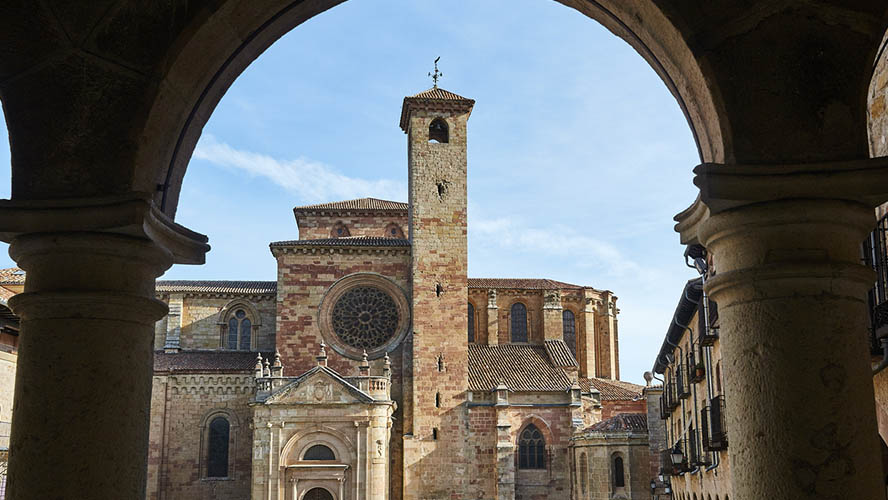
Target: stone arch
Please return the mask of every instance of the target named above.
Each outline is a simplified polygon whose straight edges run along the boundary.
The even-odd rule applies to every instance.
[[[383,233],[383,237],[392,238],[405,239],[405,235],[401,226],[394,222],[390,222],[385,228]]]
[[[332,450],[337,462],[349,464],[354,462],[356,454],[353,442],[343,432],[331,427],[318,425],[297,431],[287,441],[280,453],[280,462],[281,466],[293,465],[300,462],[306,451],[314,445],[324,445]]]
[[[153,192],[160,187],[154,200],[168,216],[174,216],[185,170],[203,127],[223,95],[238,76],[266,49],[279,38],[305,21],[343,1],[335,0],[304,2],[293,0],[274,0],[266,2],[249,2],[235,7],[227,4],[189,26],[187,36],[183,35],[174,54],[169,54],[159,89],[147,109],[142,130],[150,132],[151,139],[143,139],[136,154],[135,189]],[[729,128],[708,66],[699,62],[686,41],[692,36],[681,32],[681,25],[672,22],[675,13],[665,11],[653,0],[605,0],[578,3],[571,0],[559,0],[590,18],[600,23],[635,49],[652,67],[676,99],[692,130],[701,161],[722,161],[731,151]]]
[[[258,328],[261,324],[261,316],[257,308],[248,300],[244,298],[236,298],[231,301],[222,308],[218,314],[217,319],[217,324],[219,325],[220,341],[219,346],[224,349],[231,348],[228,344],[229,328],[229,322],[234,321],[237,328],[241,327],[240,323],[246,319],[246,330],[249,335],[249,350],[256,350],[258,343]],[[245,318],[234,319],[236,312],[243,310],[245,314]],[[243,334],[243,330],[237,334],[237,348],[241,350],[240,337]]]
[[[225,324],[230,315],[238,308],[244,308],[252,321],[254,327],[261,325],[261,316],[257,308],[252,302],[245,298],[235,298],[222,307],[218,314],[217,324]]]
[[[239,420],[236,413],[228,408],[215,408],[203,414],[199,426],[199,444],[197,461],[200,478],[207,478],[207,459],[209,448],[209,429],[210,423],[218,417],[222,417],[227,420],[229,427],[228,456],[228,477],[233,477],[235,469],[237,446],[236,448],[239,424]]]
[[[330,237],[333,238],[347,237],[351,236],[348,227],[341,221],[337,221],[331,229]]]

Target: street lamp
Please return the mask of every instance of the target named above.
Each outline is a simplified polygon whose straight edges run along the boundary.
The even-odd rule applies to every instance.
[[[684,458],[680,445],[680,443],[676,443],[671,452],[670,455],[673,466],[677,467],[681,466]]]

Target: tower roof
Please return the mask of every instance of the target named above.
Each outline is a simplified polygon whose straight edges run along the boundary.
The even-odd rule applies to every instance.
[[[412,96],[405,97],[403,102],[400,122],[400,126],[405,133],[407,132],[408,118],[411,111],[415,109],[423,109],[435,111],[456,112],[471,112],[475,102],[473,99],[469,99],[438,87],[434,87]]]

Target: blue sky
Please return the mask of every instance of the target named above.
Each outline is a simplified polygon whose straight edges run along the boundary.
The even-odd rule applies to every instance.
[[[614,291],[618,297],[622,378],[641,383],[643,372],[651,367],[685,281],[695,274],[685,266],[671,216],[689,206],[696,196],[691,170],[699,161],[690,131],[673,97],[645,61],[626,44],[589,18],[556,2],[535,0],[451,0],[445,10],[440,2],[409,0],[351,0],[306,22],[274,44],[234,83],[209,120],[185,178],[176,221],[209,236],[212,249],[204,266],[173,266],[164,279],[275,279],[275,264],[267,243],[298,237],[292,206],[368,196],[406,201],[406,137],[397,126],[402,98],[431,87],[432,60],[440,55],[441,87],[477,101],[469,123],[469,272],[472,277],[545,277]],[[0,180],[0,197],[9,197],[9,146],[0,147],[0,162],[8,171]],[[0,267],[14,265],[3,251]]]

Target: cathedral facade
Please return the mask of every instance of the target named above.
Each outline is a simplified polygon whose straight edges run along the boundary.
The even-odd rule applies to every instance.
[[[368,198],[294,208],[299,239],[271,242],[270,250],[277,263],[276,281],[157,281],[157,296],[169,306],[169,313],[156,327],[147,495],[152,499],[199,498],[259,500],[485,498],[588,498],[585,472],[578,473],[572,443],[587,430],[605,432],[599,423],[623,411],[645,415],[641,386],[620,382],[616,297],[609,291],[544,279],[475,279],[467,277],[466,129],[474,101],[436,87],[404,100],[400,125],[408,138],[409,203]],[[650,470],[648,454],[638,454],[643,465],[637,470]],[[647,498],[623,489],[620,498]],[[606,484],[604,498],[616,498]]]

